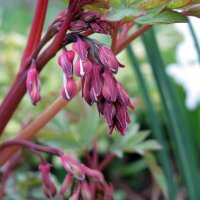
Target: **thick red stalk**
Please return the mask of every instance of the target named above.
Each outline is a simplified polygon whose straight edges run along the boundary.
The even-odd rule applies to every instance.
[[[18,106],[26,90],[25,85],[25,81],[26,75],[27,74],[23,73],[25,68],[25,62],[26,60],[30,55],[38,43],[41,37],[44,22],[46,14],[48,4],[49,0],[38,0],[37,3],[33,20],[32,24],[31,29],[26,47],[21,61],[19,74],[18,75],[12,85],[9,91],[5,97],[0,107],[0,135],[1,135],[7,123]]]
[[[23,97],[26,91],[26,84],[25,86],[26,80],[26,76],[27,72],[26,70],[17,77],[8,93],[4,99],[0,107],[0,135],[2,134],[5,127],[15,111]],[[65,20],[60,30],[50,46],[42,53],[36,61],[36,66],[37,64],[38,71],[41,71],[43,68],[51,58],[55,56],[60,47],[67,30],[68,30],[70,24],[73,16],[75,14],[74,12],[77,5],[78,0],[74,0],[69,9]],[[25,65],[26,61],[24,61],[23,65]]]
[[[20,67],[20,71],[23,71],[24,67],[24,63],[26,60],[31,54],[34,49],[37,45],[40,40],[42,32],[45,19],[47,9],[49,0],[37,0],[37,3],[34,16],[32,23],[32,24],[29,36],[26,47],[24,51],[24,53],[21,62]]]

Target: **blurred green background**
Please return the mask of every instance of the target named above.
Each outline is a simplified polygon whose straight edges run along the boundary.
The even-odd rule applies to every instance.
[[[118,56],[120,62],[126,65],[126,69],[121,69],[117,76],[118,80],[123,83],[136,107],[135,111],[130,111],[132,122],[125,137],[121,137],[115,131],[110,138],[104,119],[99,116],[95,106],[90,107],[78,96],[47,125],[38,135],[36,141],[45,145],[57,146],[78,159],[84,161],[84,150],[92,151],[92,141],[98,137],[98,148],[101,160],[111,151],[118,156],[103,171],[107,181],[113,183],[115,190],[115,199],[132,199],[136,200],[157,199],[183,200],[185,199],[198,200],[200,195],[198,187],[200,182],[199,175],[200,131],[199,127],[200,109],[199,104],[191,111],[185,105],[185,99],[187,94],[182,86],[177,84],[166,73],[166,67],[172,63],[177,63],[176,52],[178,45],[185,40],[184,35],[177,31],[174,25],[164,25],[155,27],[140,38],[136,40]],[[9,0],[0,2],[0,102],[2,101],[16,75],[26,42],[33,15],[35,1],[27,0]],[[14,137],[21,128],[33,120],[59,96],[62,83],[62,74],[57,63],[57,56],[47,64],[40,76],[42,85],[42,100],[35,108],[29,101],[28,96],[24,98],[6,129],[0,142]],[[6,200],[43,199],[41,178],[37,169],[40,161],[25,150],[23,156],[26,162],[14,172],[14,176],[10,178],[7,184],[7,191]],[[44,32],[56,15],[65,5],[61,1],[51,0],[48,9]],[[62,168],[58,160],[52,157],[46,157],[54,166],[53,175],[58,187],[66,173]],[[107,44],[111,43],[110,37],[97,34],[93,36],[103,43]],[[193,30],[191,26],[187,26],[189,33]]]

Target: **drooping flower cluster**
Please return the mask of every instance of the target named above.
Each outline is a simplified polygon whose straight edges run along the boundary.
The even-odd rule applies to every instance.
[[[131,122],[128,113],[128,107],[134,110],[134,106],[131,103],[128,95],[122,84],[118,82],[114,76],[123,65],[119,63],[112,50],[96,41],[82,35],[82,31],[91,29],[96,32],[107,34],[109,33],[109,25],[100,19],[100,17],[98,13],[94,11],[80,11],[75,17],[71,23],[70,27],[71,31],[78,31],[71,34],[72,37],[69,43],[73,41],[72,50],[67,50],[65,46],[67,43],[63,42],[62,54],[60,56],[58,62],[61,67],[63,74],[62,96],[69,101],[74,97],[77,91],[77,87],[73,75],[81,78],[82,86],[82,96],[90,106],[96,103],[99,113],[104,116],[109,127],[109,134],[112,134],[114,127],[123,136],[127,130],[127,124]],[[40,98],[40,85],[39,76],[35,64],[36,66],[34,59],[28,72],[27,79],[27,90],[33,104],[36,105]],[[51,25],[51,27],[58,27],[62,24],[64,19],[65,19],[67,10],[65,9],[58,15],[56,19]],[[75,52],[77,54],[77,58],[74,64]]]
[[[105,197],[109,195],[111,200],[113,199],[113,194],[112,185],[107,184],[104,180],[104,178],[101,172],[100,171],[89,168],[83,164],[79,163],[66,154],[62,153],[60,156],[61,162],[63,166],[67,171],[68,172],[64,179],[63,180],[61,187],[59,190],[59,196],[63,199],[64,199],[70,194],[67,192],[71,190],[71,195],[70,199],[76,199],[91,200],[94,198],[91,196],[102,196],[102,200],[107,198]],[[52,198],[56,196],[57,194],[57,189],[51,179],[51,166],[47,161],[43,162],[39,165],[39,169],[41,172],[43,183],[43,191],[46,197],[48,198]],[[95,190],[95,192],[93,187],[90,186],[94,184]],[[76,180],[73,184],[74,179]],[[75,187],[71,186],[75,185]],[[87,180],[86,178],[87,175]]]
[[[85,37],[77,36],[77,41],[72,44],[72,48],[78,56],[73,68],[73,64],[74,54],[73,55],[72,50],[68,51],[64,48],[62,53],[59,59],[59,63],[62,69],[64,78],[63,88],[62,93],[63,97],[69,100],[74,96],[76,90],[76,86],[74,81],[72,77],[72,71],[77,76],[81,78],[82,86],[82,96],[85,100],[90,106],[96,103],[100,114],[101,114],[105,117],[110,130],[109,133],[112,134],[113,129],[116,128],[121,135],[124,135],[127,130],[127,124],[131,122],[128,113],[128,107],[134,110],[134,106],[131,103],[128,95],[125,89],[122,84],[118,82],[114,76],[118,71],[119,67],[124,67],[118,61],[114,54],[110,49],[103,45],[95,41]]]

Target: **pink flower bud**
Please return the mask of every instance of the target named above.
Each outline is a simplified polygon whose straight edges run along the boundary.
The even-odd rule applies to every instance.
[[[87,58],[88,53],[88,49],[89,47],[87,43],[83,41],[79,38],[78,38],[76,43],[74,43],[72,44],[72,48],[78,55],[82,61],[85,61]]]
[[[91,106],[92,105],[94,101],[91,97],[90,95],[91,83],[91,74],[88,74],[88,75],[82,78],[82,96],[88,104],[89,105]]]
[[[101,95],[102,87],[101,71],[101,66],[95,63],[93,64],[92,75],[92,81],[91,86],[93,87],[91,87],[95,101],[98,101],[98,97]]]
[[[70,25],[70,30],[73,31],[83,31],[89,28],[88,25],[88,24],[81,20],[75,20],[77,21],[72,21]]]
[[[86,166],[82,164],[81,165],[82,170],[84,173],[85,174],[93,178],[94,179],[95,179],[100,182],[103,182],[104,180],[103,174],[99,171],[97,170],[91,169]]]
[[[33,105],[35,105],[41,100],[40,91],[41,89],[39,76],[38,72],[36,68],[35,60],[32,60],[32,62],[27,74],[26,85],[28,95],[30,98]]]
[[[131,122],[131,120],[129,116],[128,111],[126,111],[126,121],[129,125]]]
[[[104,103],[100,101],[101,102],[97,102],[97,106],[99,113],[100,114],[104,115]]]
[[[92,200],[92,194],[91,196],[92,191],[91,193],[89,186],[86,181],[83,181],[81,184],[81,193],[83,200]]]
[[[99,23],[94,22],[89,24],[91,25],[90,26],[93,31],[99,33],[103,33],[103,31],[99,25],[97,24]]]
[[[111,49],[108,48],[102,45],[99,48],[99,57],[103,65],[113,72],[113,73],[117,73],[118,72],[119,64],[114,54]]]
[[[71,78],[73,74],[73,65],[74,55],[75,57],[74,51],[70,50],[71,51],[67,51],[66,49],[63,49],[63,51],[61,55],[59,57],[58,62],[61,67],[63,71],[69,79],[70,78]]]
[[[85,179],[85,175],[83,171],[82,166],[77,162],[68,156],[69,155],[64,154],[62,155],[61,156],[61,161],[64,167],[69,173],[73,174],[73,176],[80,180],[84,180]]]
[[[110,34],[110,27],[107,23],[103,21],[99,21],[99,23],[98,24],[102,31],[101,33],[106,34]]]
[[[117,118],[116,127],[118,131],[119,131],[121,135],[125,135],[125,133],[128,129],[127,128],[127,124],[126,126],[127,121],[131,120],[129,119],[127,119],[127,110],[124,106],[119,103],[117,103],[116,106],[116,120]]]
[[[75,64],[74,68],[74,72],[76,76],[81,77],[82,77],[90,73],[92,69],[92,64],[90,60],[88,59],[84,61],[83,61],[79,58],[78,58]]]
[[[96,102],[100,102],[102,99],[104,97],[100,94],[101,95],[97,95],[93,86],[92,87],[90,91],[90,98],[94,101]]]
[[[104,115],[106,119],[107,123],[109,127],[113,125],[113,120],[115,116],[116,112],[115,106],[113,104],[106,101],[104,104]]]
[[[46,197],[51,198],[55,196],[57,192],[56,188],[52,182],[51,183],[50,177],[50,173],[51,167],[49,163],[47,163],[39,165],[39,169],[41,172],[42,173],[43,185],[44,195],[45,193]]]
[[[83,11],[85,12],[81,12],[79,18],[84,21],[86,22],[90,22],[98,18],[99,18],[99,16],[98,12],[94,11]]]
[[[74,191],[73,192],[73,193],[69,200],[80,200],[80,185],[77,185]]]
[[[93,31],[99,33],[105,34],[109,34],[109,33],[108,29],[109,31],[109,27],[105,22],[99,21],[95,21],[97,22],[90,23],[90,26]]]
[[[118,92],[118,101],[123,105],[126,107],[128,106],[132,109],[136,109],[135,108],[131,103],[127,92],[122,84],[118,82],[117,84]]]
[[[73,181],[73,175],[70,173],[68,173],[65,177],[60,190],[60,195],[64,198],[71,185]]]
[[[67,78],[65,74],[63,72],[63,79],[62,94],[63,98],[64,98],[68,101],[69,101],[75,96],[77,89],[76,83],[73,78]]]
[[[110,102],[115,102],[117,98],[118,94],[117,87],[116,89],[116,85],[115,81],[116,82],[113,75],[110,71],[105,71],[103,74],[103,86],[102,93],[105,99]]]
[[[54,184],[51,184],[50,189],[46,187],[43,187],[43,191],[46,197],[51,199],[56,196],[57,192],[57,190]]]

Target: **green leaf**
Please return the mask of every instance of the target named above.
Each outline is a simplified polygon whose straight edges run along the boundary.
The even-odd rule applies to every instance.
[[[72,131],[73,129],[73,134],[77,136],[77,140],[80,145],[82,148],[86,148],[91,142],[93,139],[93,137],[97,128],[99,120],[99,118],[98,114],[97,109],[94,108],[90,110],[89,115],[85,117],[86,118],[80,120],[78,124],[76,122],[73,126]]]
[[[135,21],[140,24],[146,24],[150,25],[157,24],[163,24],[163,23],[165,24],[181,22],[187,22],[187,17],[186,17],[178,12],[169,10],[166,10],[156,15],[149,15],[137,18]]]
[[[165,66],[162,59],[158,46],[154,33],[153,29],[152,29],[145,34],[144,33],[142,37],[147,55],[152,68],[153,73],[160,93],[167,122],[171,139],[174,143],[175,154],[177,157],[179,166],[181,170],[187,188],[188,198],[192,200],[196,200],[200,196],[200,192],[198,188],[200,177],[199,179],[198,166],[198,160],[196,156],[196,152],[194,148],[194,144],[191,137],[189,129],[187,119],[186,121],[178,100],[176,92],[165,72]]]
[[[170,1],[168,0],[142,0],[138,5],[140,8],[145,9],[149,9],[159,7],[163,5],[164,4],[168,3]]]
[[[191,0],[171,0],[171,1],[168,6],[170,8],[180,8],[189,4],[190,2],[191,4]]]
[[[149,153],[146,153],[144,157],[151,172],[154,178],[158,184],[160,188],[165,195],[166,198],[167,195],[167,185],[165,177],[161,168],[159,167],[153,154]]]
[[[144,155],[146,152],[158,150],[162,149],[162,146],[155,140],[148,140],[146,141],[142,142],[144,143],[139,144],[134,147],[136,152],[142,155]]]
[[[143,11],[141,9],[135,8],[125,8],[127,7],[123,8],[123,7],[121,8],[114,8],[110,11],[106,17],[107,20],[112,21],[119,21],[123,19],[127,21],[133,21],[134,19],[135,18],[142,15]]]

